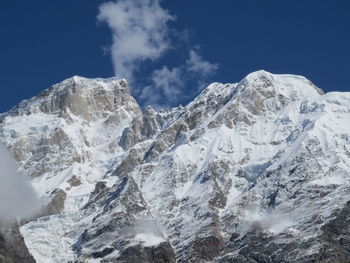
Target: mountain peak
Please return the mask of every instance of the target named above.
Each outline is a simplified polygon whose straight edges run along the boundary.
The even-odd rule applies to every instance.
[[[59,83],[54,85],[54,86],[58,85],[62,86],[67,87],[69,83],[74,83],[78,85],[85,85],[87,89],[88,88],[92,86],[94,87],[97,85],[105,86],[105,88],[123,88],[128,89],[128,83],[126,79],[119,78],[115,77],[105,78],[88,78],[76,75],[74,76],[66,79]]]
[[[91,79],[78,76],[74,76],[54,85],[50,88],[45,90],[37,96],[22,102],[14,108],[9,111],[13,114],[28,114],[38,112],[53,114],[60,114],[62,111],[67,112],[67,108],[73,115],[82,116],[88,120],[104,117],[122,107],[136,112],[140,112],[139,106],[133,97],[131,96],[126,79],[110,78],[105,79],[101,78]]]
[[[314,84],[309,80],[303,76],[298,75],[286,74],[275,74],[268,72],[264,70],[261,70],[250,73],[238,84],[241,86],[250,86],[257,89],[262,89],[275,88],[277,92],[286,93],[294,93],[296,92],[298,96],[305,97],[323,95],[323,91]]]

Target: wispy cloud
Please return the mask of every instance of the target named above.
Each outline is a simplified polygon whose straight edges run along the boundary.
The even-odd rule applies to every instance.
[[[151,78],[152,78],[152,84],[143,88],[141,92],[140,99],[143,104],[151,105],[156,108],[161,108],[169,104],[169,101],[180,96],[181,96],[184,85],[182,78],[183,73],[181,68],[174,68],[170,70],[167,66],[163,66],[163,68],[159,69],[153,71]],[[161,103],[165,101],[167,103]]]
[[[165,9],[160,4],[160,0],[119,0],[103,3],[99,9],[98,21],[106,22],[111,30],[113,43],[109,46],[116,77],[126,78],[131,84],[133,93],[138,97],[146,104],[150,104],[154,106],[164,107],[176,105],[184,96],[186,84],[193,79],[198,79],[197,84],[201,85],[205,79],[217,70],[217,65],[207,61],[201,56],[196,48],[189,43],[188,39],[180,44],[186,46],[185,53],[185,58],[182,64],[171,68],[165,65],[160,68],[153,68],[148,79],[149,83],[145,85],[144,82],[139,81],[136,76],[144,62],[154,62],[160,59],[168,52],[177,48],[170,43],[180,41],[178,37],[182,33],[177,31],[171,26],[171,22],[175,20],[175,16]]]
[[[165,108],[171,105],[175,105],[184,99],[189,92],[188,91],[189,87],[187,86],[190,82],[198,87],[190,87],[195,91],[203,88],[208,77],[214,74],[218,68],[218,64],[212,64],[205,60],[194,50],[190,50],[189,57],[185,63],[178,67],[174,67],[171,69],[164,65],[161,69],[154,70],[152,76],[152,84],[142,89],[140,98],[144,104],[151,105],[157,108]]]
[[[165,9],[161,8],[158,0],[120,0],[115,2],[106,2],[100,6],[99,11],[98,20],[106,22],[112,31],[113,37],[113,43],[110,50],[115,70],[115,74],[119,77],[129,78],[127,79],[132,82],[133,75],[139,65],[140,62],[147,60],[156,60],[170,47],[169,38],[169,31],[168,22],[174,19]]]
[[[218,64],[213,64],[205,60],[199,55],[197,51],[191,49],[190,53],[189,58],[186,63],[187,65],[187,69],[189,72],[196,73],[202,76],[202,77],[206,77],[214,73],[215,73],[218,68]]]

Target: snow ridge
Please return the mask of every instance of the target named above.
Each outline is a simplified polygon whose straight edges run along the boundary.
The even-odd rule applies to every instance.
[[[166,111],[156,111],[148,106],[143,112],[130,94],[125,80],[113,79],[89,79],[74,77],[56,85],[33,98],[23,102],[0,117],[0,140],[9,148],[24,174],[31,178],[32,184],[47,205],[45,213],[20,228],[30,252],[37,262],[132,262],[132,256],[137,255],[145,262],[251,262],[258,258],[267,262],[307,262],[323,260],[338,262],[337,254],[350,261],[350,257],[345,245],[350,236],[345,229],[340,233],[333,230],[349,223],[343,216],[350,208],[348,195],[350,171],[350,93],[333,92],[325,94],[307,79],[301,76],[272,74],[265,71],[256,71],[235,84],[212,83],[189,104]],[[341,236],[345,242],[341,243],[334,241]]]

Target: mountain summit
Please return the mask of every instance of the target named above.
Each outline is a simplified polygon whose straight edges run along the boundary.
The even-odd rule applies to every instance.
[[[34,188],[46,205],[40,215],[21,226],[20,231],[31,254],[37,263],[85,262],[270,262],[350,262],[349,246],[350,238],[348,214],[350,210],[349,184],[350,172],[350,93],[333,92],[325,94],[307,79],[301,76],[272,74],[265,71],[258,71],[250,74],[238,83],[232,84],[213,83],[185,107],[180,106],[167,111],[156,111],[151,106],[142,111],[130,92],[126,81],[118,79],[89,79],[74,77],[54,86],[35,97],[22,102],[0,117],[0,142],[4,143],[18,162],[21,172],[29,178]]]

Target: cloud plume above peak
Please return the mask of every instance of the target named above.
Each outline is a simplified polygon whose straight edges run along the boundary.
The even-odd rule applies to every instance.
[[[156,108],[165,108],[169,105],[160,102],[167,101],[165,102],[174,101],[176,103],[185,97],[188,89],[187,84],[194,81],[197,86],[194,90],[199,90],[205,87],[205,80],[216,72],[218,68],[218,64],[212,64],[205,60],[194,50],[190,50],[189,57],[185,63],[177,67],[174,67],[170,69],[166,66],[164,66],[160,69],[154,70],[152,74],[152,81],[151,86],[144,87],[139,97],[140,97],[144,104],[151,105]]]
[[[189,95],[186,86],[189,83],[199,86],[203,87],[209,77],[217,70],[218,66],[207,61],[199,54],[199,50],[186,39],[186,41],[180,39],[182,34],[173,27],[171,22],[175,20],[175,16],[161,6],[161,0],[117,0],[104,3],[99,7],[98,21],[107,23],[112,33],[112,43],[109,49],[114,67],[114,72],[117,77],[125,78],[129,81],[133,94],[140,99],[143,106],[150,105],[159,108],[167,108],[171,106],[175,106],[185,97]],[[181,51],[184,57],[183,62],[176,66],[160,65],[155,66],[156,62],[172,51],[180,48],[179,46],[175,46],[171,43],[176,43],[182,47]],[[142,65],[147,62],[147,70],[142,72]],[[143,72],[142,81],[137,78]],[[192,90],[198,90],[197,87]]]
[[[137,69],[140,62],[147,60],[155,60],[161,57],[166,50],[170,48],[168,22],[174,19],[168,12],[160,6],[159,0],[120,0],[116,2],[106,2],[100,6],[99,11],[98,20],[107,23],[111,30],[113,35],[113,43],[110,50],[115,70],[115,74],[119,77],[126,78],[133,82],[133,74]]]

